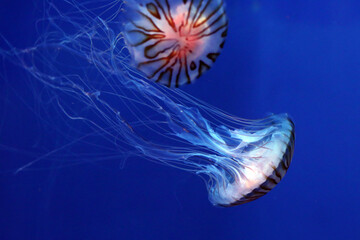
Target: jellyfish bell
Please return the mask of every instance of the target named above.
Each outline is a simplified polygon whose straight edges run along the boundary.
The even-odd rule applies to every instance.
[[[256,129],[250,130],[237,130],[231,131],[230,137],[234,140],[239,140],[238,144],[231,148],[226,147],[222,150],[224,155],[227,154],[228,158],[221,159],[221,168],[213,168],[212,166],[204,172],[213,176],[216,181],[212,182],[208,186],[210,200],[213,204],[225,207],[229,207],[243,204],[257,199],[265,195],[279,183],[286,173],[291,163],[295,141],[295,132],[294,125],[291,119],[286,115],[274,115],[261,121],[251,121],[251,127]]]
[[[134,65],[147,76],[147,78],[169,87],[178,87],[184,84],[188,84],[200,77],[210,68],[220,54],[223,47],[227,33],[227,18],[222,0],[154,0],[148,1],[138,0],[128,2],[128,22],[124,27],[124,33],[128,48],[132,56]]]

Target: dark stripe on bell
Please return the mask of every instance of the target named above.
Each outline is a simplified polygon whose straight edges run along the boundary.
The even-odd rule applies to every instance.
[[[171,87],[171,82],[173,73],[173,69],[171,68],[167,68],[166,71],[161,72],[157,80],[155,81],[158,82],[159,82],[169,87]]]
[[[223,49],[225,44],[225,41],[224,41],[218,46],[222,49]]]
[[[265,182],[261,184],[258,188],[254,189],[250,194],[245,195],[240,199],[233,203],[226,205],[223,204],[218,206],[226,207],[230,207],[239,205],[250,202],[259,198],[263,196],[276,186],[286,173],[290,165],[292,159],[295,143],[295,127],[293,122],[288,117],[288,120],[291,124],[292,128],[288,145],[285,152],[282,157],[282,159],[278,166],[274,170],[272,174],[267,178]]]
[[[187,79],[187,84],[190,84],[191,83],[191,79],[189,74],[188,65],[188,60],[186,56],[185,58],[185,65],[184,63],[185,71],[185,75]]]
[[[200,59],[199,65],[198,74],[197,78],[200,78],[206,71],[210,69],[210,66],[206,64],[206,63],[201,60]]]
[[[193,71],[196,70],[196,66],[197,67],[194,61],[192,61],[190,65],[190,69]]]
[[[182,60],[180,57],[179,62],[180,68],[179,66],[178,72],[176,76],[175,86],[177,89],[180,85],[179,86],[180,76],[182,71],[183,65]]]
[[[283,176],[281,174],[277,169],[278,168],[274,168],[274,173],[278,179],[279,178],[281,180]]]
[[[158,9],[155,4],[151,3],[147,3],[149,4],[146,4],[147,9],[150,14],[156,18],[160,20],[161,18],[160,14],[159,13]]]
[[[221,53],[210,53],[207,55],[207,59],[208,58],[213,62],[215,62],[217,58],[220,54]]]

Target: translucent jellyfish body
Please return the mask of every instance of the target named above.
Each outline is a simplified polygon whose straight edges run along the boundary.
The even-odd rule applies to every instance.
[[[141,71],[150,79],[170,87],[178,87],[183,84],[190,83],[195,79],[201,77],[212,65],[220,54],[221,49],[223,48],[227,32],[227,19],[222,0],[154,0],[152,1],[131,1],[128,5],[128,15],[129,22],[125,27],[125,33],[127,41],[135,66]]]
[[[214,205],[225,206],[234,206],[254,200],[266,194],[283,178],[291,162],[295,139],[293,123],[286,114],[272,115],[262,120],[249,120],[236,117],[207,104],[187,94],[179,89],[168,88],[144,78],[142,72],[167,85],[176,86],[197,77],[203,73],[201,61],[210,65],[214,60],[208,55],[213,53],[217,54],[224,40],[227,24],[222,4],[219,0],[207,1],[146,1],[130,2],[138,7],[139,18],[135,18],[133,23],[124,22],[129,32],[125,36],[119,32],[119,22],[129,5],[118,1],[92,0],[81,3],[66,1],[66,8],[62,9],[51,3],[48,8],[44,31],[34,46],[26,49],[0,49],[0,53],[3,58],[23,68],[36,80],[43,85],[42,92],[47,92],[50,100],[46,108],[54,101],[53,107],[69,118],[69,131],[81,136],[66,135],[66,140],[86,144],[86,161],[91,157],[90,150],[95,149],[94,158],[100,162],[102,153],[107,159],[114,148],[113,159],[119,159],[123,156],[134,156],[181,169],[200,176],[205,180],[210,200]],[[197,39],[204,44],[202,52],[196,51],[199,56],[191,55],[183,55],[151,64],[142,63],[147,56],[156,58],[161,55],[179,53],[180,47],[152,47],[160,39],[150,39],[146,37],[151,27],[167,25],[169,31],[191,31],[180,26],[184,19],[206,30],[197,35],[213,33],[216,37]],[[113,148],[98,146],[101,151],[96,151],[98,141],[90,139],[82,140],[89,135],[99,137],[117,146]],[[81,121],[94,132],[82,132],[81,128],[71,129],[71,120]],[[183,63],[184,59],[196,65],[196,70],[188,72],[189,79]],[[72,158],[78,162],[81,155],[64,154],[68,163]],[[131,57],[140,65],[135,68],[130,62]],[[19,170],[32,166],[36,162],[31,162]],[[169,71],[175,73],[170,77],[164,78]],[[154,29],[154,34],[163,34]],[[164,67],[159,62],[167,63]]]
[[[226,130],[228,138],[232,143],[228,144],[220,135],[219,140],[223,146],[218,148],[230,157],[221,160],[216,163],[224,167],[217,173],[220,177],[215,177],[216,182],[210,184],[209,188],[210,200],[213,204],[223,206],[231,206],[238,205],[252,201],[266,194],[277,185],[284,176],[290,165],[294,148],[295,138],[294,123],[285,115],[275,115],[266,119],[257,121],[251,121],[250,130],[237,129],[235,130]],[[212,175],[218,171],[211,167],[210,171]]]

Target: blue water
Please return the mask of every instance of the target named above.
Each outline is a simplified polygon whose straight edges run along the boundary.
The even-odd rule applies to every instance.
[[[197,82],[182,89],[194,96],[235,115],[250,119],[263,117],[269,113],[289,113],[296,125],[296,146],[292,164],[284,180],[267,195],[251,203],[228,209],[214,207],[209,203],[203,181],[198,177],[187,172],[153,163],[140,158],[130,158],[125,164],[119,159],[69,164],[64,167],[45,159],[27,170],[14,174],[17,169],[54,149],[66,144],[69,129],[81,127],[81,123],[67,120],[50,102],[49,96],[43,92],[44,88],[19,68],[5,62],[1,68],[0,97],[0,239],[252,239],[360,239],[360,197],[359,184],[360,162],[358,158],[360,126],[360,43],[360,3],[356,1],[238,1],[228,1],[227,8],[230,21],[228,38],[224,51],[210,72]],[[41,1],[3,0],[0,9],[0,33],[15,46],[21,48],[32,46],[38,35],[35,23],[42,16],[43,5]],[[66,161],[66,155],[76,154],[75,145],[63,150],[61,159]],[[100,138],[98,145],[104,144]]]

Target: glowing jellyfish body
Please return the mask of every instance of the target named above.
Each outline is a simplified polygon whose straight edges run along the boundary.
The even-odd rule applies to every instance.
[[[150,79],[170,87],[178,87],[183,84],[190,83],[195,79],[201,77],[205,71],[207,71],[216,60],[224,44],[227,33],[227,19],[222,0],[154,0],[152,1],[136,1],[129,4],[129,22],[125,27],[125,33],[130,52],[133,58],[135,66],[141,71]]]
[[[263,124],[263,127],[254,132],[250,131],[238,130],[230,131],[230,137],[233,139],[238,139],[239,143],[232,148],[227,148],[226,152],[232,158],[225,160],[228,166],[223,174],[229,174],[230,178],[225,178],[226,180],[221,184],[217,184],[209,189],[210,195],[210,199],[214,204],[224,206],[231,206],[238,205],[252,201],[266,194],[277,185],[284,176],[290,165],[293,153],[295,138],[294,123],[285,115],[273,116],[257,123],[253,122],[254,126]]]
[[[286,114],[273,115],[261,120],[250,120],[238,118],[206,104],[190,96],[178,89],[171,89],[143,78],[141,73],[130,64],[129,50],[139,70],[156,80],[169,86],[177,86],[190,81],[202,74],[205,66],[212,63],[219,52],[225,36],[227,24],[221,1],[146,1],[132,2],[138,9],[138,14],[132,23],[126,23],[126,39],[117,30],[118,24],[115,20],[121,18],[124,6],[115,1],[108,2],[91,0],[79,5],[75,2],[71,2],[73,8],[62,11],[52,4],[48,8],[58,15],[49,15],[45,31],[33,47],[22,50],[13,48],[8,51],[0,49],[0,53],[3,57],[21,66],[44,85],[51,94],[51,99],[56,98],[56,105],[69,119],[81,120],[95,129],[93,134],[116,144],[116,156],[133,155],[191,172],[200,176],[205,180],[209,194],[209,199],[214,205],[225,206],[234,206],[254,200],[266,194],[283,178],[290,165],[295,142],[294,125]],[[164,33],[169,31],[189,33],[191,26],[199,26],[193,45],[179,41],[178,37],[172,38]],[[83,144],[89,144],[93,149],[98,141],[92,143],[87,140]],[[69,34],[64,26],[73,26]],[[67,64],[69,59],[74,60],[71,64]],[[187,18],[191,24],[186,26]],[[109,148],[101,148],[102,152]]]

